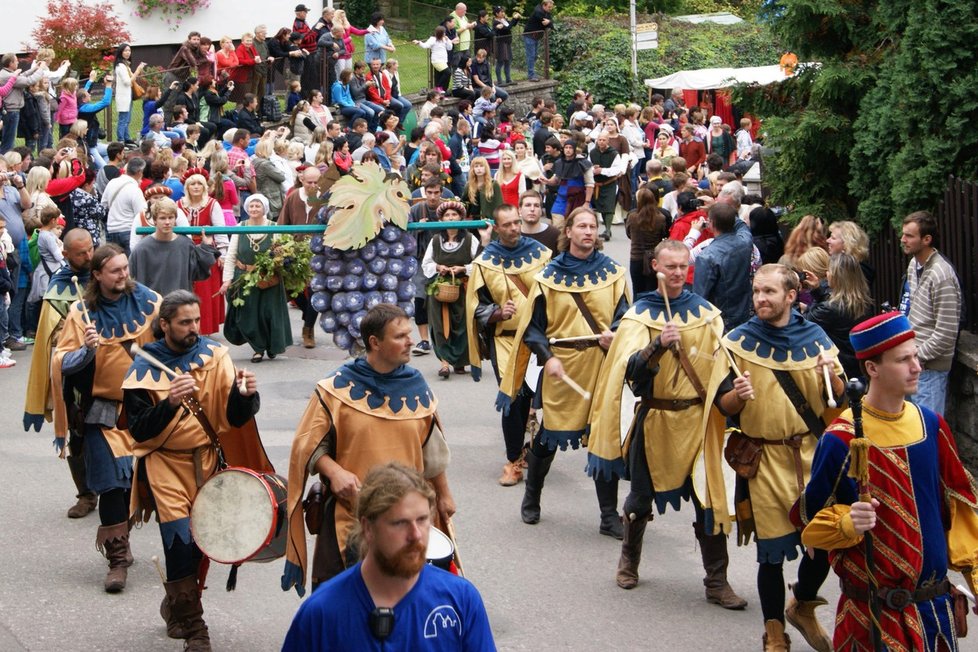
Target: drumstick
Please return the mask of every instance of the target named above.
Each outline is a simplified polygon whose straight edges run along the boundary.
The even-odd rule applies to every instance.
[[[162,582],[166,585],[166,578],[158,556],[154,554],[151,559],[155,566],[160,576]]]
[[[565,374],[560,377],[560,379],[575,391],[583,398],[586,400],[591,400],[591,393],[585,389],[575,382],[572,378]]]
[[[719,348],[722,349],[726,356],[731,370],[735,373],[736,377],[740,378],[744,377],[740,369],[738,368],[734,359],[728,348],[724,344],[722,339],[718,339]],[[705,320],[707,324],[713,321],[720,314],[714,314]],[[750,400],[756,400],[753,391],[750,396]]]
[[[239,393],[243,394],[246,390],[247,386],[247,382],[243,374],[245,370],[241,368],[242,376],[238,381],[238,385]]]
[[[550,345],[551,344],[569,342],[582,341],[586,341],[597,340],[601,338],[601,334],[593,334],[591,335],[577,336],[562,338],[555,338],[551,337],[549,340]]]
[[[76,274],[70,278],[76,289],[80,301],[83,314],[87,325],[93,325],[84,299],[84,294]]]
[[[460,576],[464,577],[464,573],[462,564],[459,553],[459,547],[457,541],[454,525],[452,519],[446,519],[446,527],[448,535],[453,544],[454,550],[454,559],[459,575]]]
[[[662,272],[657,272],[658,287],[659,291],[662,295],[665,303],[665,308],[667,317],[667,321],[672,321],[672,316],[668,294],[665,287],[666,275]]]
[[[827,404],[829,408],[837,408],[837,403],[833,395],[830,373],[828,365],[823,365],[822,367],[826,393],[827,397]]]

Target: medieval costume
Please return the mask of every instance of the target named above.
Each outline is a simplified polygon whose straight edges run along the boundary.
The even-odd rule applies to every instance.
[[[362,480],[374,465],[395,460],[420,471],[429,479],[443,473],[448,464],[449,454],[436,410],[437,402],[420,371],[404,365],[389,373],[378,373],[363,357],[343,365],[317,385],[297,429],[291,452],[288,485],[289,532],[282,589],[287,591],[294,586],[299,596],[304,594],[308,567],[302,500],[306,482],[322,455],[328,455],[339,465]],[[352,505],[331,495],[324,503],[312,508],[323,510],[312,567],[313,588],[342,571],[349,533],[354,521]]]
[[[724,339],[740,370],[749,376],[757,400],[750,400],[733,419],[739,428],[730,438],[746,437],[751,445],[760,448],[758,465],[749,479],[738,476],[735,495],[738,541],[747,545],[753,532],[757,547],[758,589],[767,636],[781,638],[786,615],[783,561],[798,559],[801,543],[799,528],[788,518],[792,506],[801,496],[809,476],[816,443],[827,423],[838,414],[838,410],[828,408],[824,378],[817,365],[821,352],[834,358],[835,374],[842,375],[837,349],[824,331],[793,311],[786,326],[776,327],[756,317],[728,333]],[[806,635],[806,640],[827,641],[827,636],[814,616],[814,607],[826,602],[816,594],[830,569],[824,551],[816,551],[813,557],[803,554],[786,617]],[[724,385],[732,387],[732,373]]]
[[[97,305],[87,305],[90,318],[98,333],[99,341],[97,348],[89,349],[85,343],[86,318],[83,314],[81,300],[71,305],[52,360],[52,386],[63,382],[68,420],[84,429],[84,450],[88,488],[99,496],[101,525],[98,531],[96,546],[108,558],[110,570],[105,582],[106,591],[115,592],[124,589],[128,566],[133,562],[129,549],[128,502],[132,476],[132,440],[125,427],[117,424],[123,396],[122,382],[132,361],[130,350],[133,343],[142,345],[153,340],[151,325],[157,314],[162,297],[137,282],[131,292],[124,292],[115,302],[99,296]]]
[[[573,158],[569,159],[564,156],[558,157],[553,163],[553,174],[559,181],[555,200],[550,210],[552,215],[559,216],[567,216],[576,208],[588,203],[588,199],[586,188],[594,186],[594,176],[590,160],[576,154]]]
[[[473,263],[466,294],[466,308],[469,319],[467,332],[469,359],[474,377],[481,377],[481,361],[484,356],[490,359],[498,384],[513,355],[530,357],[530,350],[524,343],[515,339],[516,327],[524,312],[530,312],[532,305],[527,299],[536,284],[536,276],[551,259],[551,250],[529,237],[521,236],[515,247],[507,248],[498,241],[491,242]],[[529,415],[532,392],[524,381],[517,392],[508,414],[502,416],[502,428],[506,450],[507,463],[501,484],[514,484],[522,478],[522,467],[517,462],[521,458]],[[511,318],[503,320],[500,309],[508,300],[516,304],[516,312]],[[485,350],[479,345],[480,341],[485,341]]]
[[[712,406],[726,372],[723,356],[718,357],[722,327],[719,310],[697,295],[685,290],[670,302],[672,318],[680,332],[681,342],[673,348],[660,345],[658,338],[668,322],[662,295],[658,291],[641,296],[622,319],[597,383],[588,444],[588,474],[631,479],[631,490],[624,503],[625,533],[617,580],[623,588],[635,587],[646,523],[652,518],[653,501],[660,515],[670,506],[679,511],[682,500],[693,500],[696,517],[694,531],[701,549],[706,576],[707,599],[728,608],[742,609],[747,603],[735,595],[726,580],[728,560],[726,538],[731,520],[726,498],[722,448],[725,418]],[[620,433],[623,382],[641,400],[627,434]]]
[[[870,579],[863,536],[855,533],[849,507],[860,498],[860,487],[849,474],[854,438],[861,435],[868,439],[868,483],[863,489],[881,504],[875,508],[877,523],[872,530],[875,589],[880,613],[881,641],[888,651],[917,651],[958,650],[948,569],[962,571],[973,592],[978,584],[978,495],[973,478],[962,465],[952,433],[943,418],[929,409],[904,401],[900,413],[885,412],[862,401],[862,433],[855,432],[852,410],[846,410],[832,423],[819,442],[800,514],[807,526],[802,535],[805,544],[830,551],[829,559],[842,584],[833,639],[835,650],[873,650],[868,589]],[[874,317],[853,329],[851,337],[860,359],[871,358],[915,336],[908,320],[897,312]]]
[[[201,319],[200,330],[201,335],[208,335],[218,332],[225,319],[225,298],[219,291],[222,283],[222,268],[216,259],[207,277],[194,281],[192,290],[200,300]],[[216,226],[226,226],[225,216],[217,200],[209,197],[203,207],[192,206],[188,197],[184,196],[177,203],[179,210],[185,214],[190,225],[195,227]],[[214,244],[221,254],[226,252],[228,245],[228,236],[217,233],[214,237]],[[191,236],[195,245],[200,244],[200,234]]]
[[[536,356],[541,365],[555,355],[561,361],[566,375],[593,394],[606,352],[598,345],[597,336],[617,322],[627,310],[630,299],[623,267],[600,252],[595,251],[586,259],[579,259],[566,252],[559,254],[536,276],[537,283],[526,299],[533,309],[524,312],[516,329],[515,341],[523,341]],[[543,483],[557,449],[577,448],[586,432],[592,401],[581,396],[567,384],[543,372],[535,390],[534,407],[542,408],[543,414],[539,430],[526,457],[528,468],[522,514],[525,523],[539,522],[539,501]],[[510,356],[497,399],[497,408],[508,414],[524,382],[529,355]],[[616,535],[621,527],[617,511],[617,480],[594,476],[602,518],[601,532]],[[550,344],[550,338],[566,338],[595,335],[595,339]]]
[[[602,151],[599,146],[595,146],[589,153],[589,159],[593,166],[598,166],[602,172],[594,174],[594,192],[592,200],[592,205],[595,211],[601,215],[605,228],[603,235],[605,240],[611,240],[611,227],[614,217],[618,200],[618,180],[626,172],[627,164],[616,149],[609,146]]]
[[[133,522],[147,522],[154,510],[157,514],[166,561],[166,594],[162,610],[170,637],[198,641],[208,639],[207,628],[203,621],[198,580],[202,553],[191,537],[190,510],[199,489],[218,469],[218,454],[203,421],[218,434],[227,464],[266,473],[274,472],[258,437],[253,417],[260,405],[258,394],[244,396],[240,393],[228,348],[202,336],[187,351],[175,352],[162,340],[147,345],[144,350],[169,368],[193,377],[198,389],[195,399],[202,409],[204,417],[197,417],[186,406],[174,407],[169,403],[170,377],[141,357],[135,358],[123,382],[125,415],[134,441],[135,471],[139,491],[132,492],[130,511]]]
[[[27,432],[32,427],[39,432],[44,421],[53,421],[56,443],[62,455],[67,444],[67,461],[77,492],[78,503],[68,510],[68,516],[74,518],[85,516],[95,508],[98,500],[87,484],[83,441],[84,429],[68,423],[61,381],[61,371],[51,367],[53,349],[57,344],[70,305],[79,299],[72,277],[76,277],[81,287],[89,283],[90,273],[88,269],[74,270],[66,263],[53,274],[43,297],[26,393],[23,423]],[[57,382],[52,382],[52,376],[56,376]]]
[[[209,279],[211,274],[218,269],[216,261],[221,255],[216,247],[205,244],[196,244],[189,238],[177,235],[171,240],[161,240],[151,236],[143,239],[132,249],[129,260],[131,277],[164,296],[175,290],[181,289],[191,291],[199,282]]]

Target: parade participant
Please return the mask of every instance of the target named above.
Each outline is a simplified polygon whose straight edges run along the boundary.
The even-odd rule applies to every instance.
[[[121,246],[109,242],[94,251],[91,263],[91,278],[82,297],[70,307],[52,359],[52,369],[62,371],[68,421],[84,431],[84,451],[88,488],[99,497],[100,524],[95,545],[110,562],[104,585],[106,592],[116,593],[125,588],[128,568],[133,562],[129,547],[128,505],[132,474],[132,440],[127,430],[117,425],[123,395],[122,382],[132,360],[129,352],[133,344],[145,344],[153,340],[151,325],[162,299],[158,294],[130,279],[128,271],[128,259]]]
[[[44,420],[53,421],[56,440],[68,447],[67,462],[77,493],[77,502],[67,512],[68,518],[81,518],[93,511],[97,505],[97,497],[87,486],[83,439],[84,431],[68,422],[62,389],[60,369],[51,368],[52,350],[57,344],[64,321],[71,305],[79,299],[77,287],[87,285],[90,277],[90,266],[94,249],[91,235],[84,229],[71,229],[63,238],[66,263],[53,274],[42,300],[25,400],[24,425],[26,432],[32,427],[39,432]],[[72,281],[77,278],[78,286]]]
[[[204,581],[198,582],[202,554],[191,536],[190,511],[199,487],[218,470],[218,454],[208,430],[218,433],[226,463],[267,473],[273,472],[254,427],[254,416],[260,405],[254,373],[233,367],[228,348],[200,334],[200,299],[185,289],[169,293],[161,302],[155,341],[144,347],[145,352],[180,375],[172,379],[141,356],[135,358],[122,384],[125,416],[134,442],[135,476],[140,490],[132,493],[130,512],[133,522],[147,522],[155,510],[163,542],[166,570],[165,596],[161,608],[169,637],[186,639],[185,650],[202,652],[211,650],[207,627],[202,618],[201,592]],[[197,401],[203,411],[199,416],[184,408],[188,400]]]
[[[456,374],[465,374],[465,365],[469,360],[467,329],[466,303],[462,301],[445,301],[429,290],[427,305],[434,351],[441,364],[438,376],[444,379],[449,379],[453,369]],[[450,228],[435,234],[428,244],[421,263],[421,268],[430,286],[451,280],[452,284],[459,284],[462,292],[480,245],[480,239],[468,231]],[[447,201],[440,204],[436,211],[439,221],[460,221],[466,218],[465,206],[460,202]]]
[[[164,197],[152,202],[149,210],[155,230],[151,236],[140,240],[133,248],[130,257],[132,278],[163,295],[179,289],[190,290],[200,281],[208,279],[213,272],[216,259],[220,257],[220,252],[214,245],[214,238],[201,231],[200,244],[195,245],[192,239],[173,233],[178,213],[177,204],[170,198]]]
[[[516,329],[515,341],[524,341],[545,369],[535,390],[534,407],[543,407],[543,420],[526,456],[527,473],[520,517],[527,524],[539,523],[541,491],[557,449],[578,448],[586,432],[591,404],[590,395],[581,396],[567,381],[575,382],[586,392],[594,392],[600,367],[614,336],[610,328],[627,310],[630,299],[623,266],[596,250],[597,216],[589,207],[580,207],[568,216],[562,231],[561,252],[536,277],[537,284],[527,299],[532,308],[524,313]],[[609,480],[596,475],[594,482],[601,513],[600,533],[622,539],[623,530],[617,509],[617,479]],[[497,408],[508,414],[526,376],[527,356],[510,356],[497,399]],[[551,339],[578,338],[574,341],[552,343]]]
[[[626,172],[627,164],[618,151],[611,147],[608,133],[602,130],[597,137],[595,147],[589,152],[589,159],[592,164],[592,171],[594,175],[594,191],[593,204],[594,208],[602,217],[604,224],[604,231],[601,237],[607,241],[611,239],[612,233],[611,227],[617,203],[618,189],[618,178]]]
[[[436,493],[420,473],[395,461],[375,468],[365,477],[357,504],[356,513],[362,561],[331,581],[301,606],[292,623],[283,646],[285,652],[317,652],[323,650],[413,650],[491,652],[495,647],[485,607],[477,590],[465,580],[427,563],[425,557],[433,513],[436,507]]]
[[[833,638],[835,650],[873,650],[868,584],[874,576],[882,643],[890,650],[957,650],[953,597],[947,569],[960,570],[974,593],[978,587],[978,496],[973,479],[961,463],[951,429],[939,414],[904,399],[916,392],[922,366],[918,358],[915,334],[908,319],[896,311],[869,318],[852,329],[850,338],[869,384],[862,405],[861,424],[854,416],[854,408],[843,412],[827,429],[816,450],[812,473],[801,504],[806,508],[803,543],[830,551],[829,557],[842,585]],[[859,474],[856,449],[868,456],[866,479],[850,477],[849,472]],[[875,550],[870,568],[863,536],[871,536]],[[862,436],[869,445],[859,448]]]
[[[799,531],[789,518],[790,508],[801,495],[811,472],[811,463],[818,437],[838,411],[827,409],[828,393],[840,404],[843,388],[838,352],[826,333],[791,309],[800,288],[797,274],[785,265],[762,266],[753,279],[753,301],[755,316],[726,335],[724,341],[742,375],[725,381],[719,405],[724,414],[731,415],[741,431],[732,433],[726,446],[740,448],[742,458],[756,456],[753,469],[740,468],[735,499],[740,542],[747,543],[754,532],[757,547],[758,591],[765,623],[764,645],[766,650],[787,650],[788,638],[784,631],[785,618],[801,631],[807,642],[817,650],[829,650],[832,643],[815,616],[815,607],[826,603],[817,593],[830,569],[825,551],[815,551],[812,556],[803,554],[791,600],[786,611],[783,560],[796,560],[801,544]],[[831,387],[825,387],[826,366]],[[764,400],[749,400],[756,395]]]
[[[520,196],[519,210],[521,221],[521,234],[539,242],[551,250],[553,256],[558,253],[557,245],[560,233],[553,225],[541,221],[543,210],[543,199],[540,193],[534,190],[528,190]]]
[[[529,311],[532,305],[527,299],[536,284],[536,275],[551,259],[551,251],[538,242],[521,234],[521,218],[515,206],[504,204],[494,211],[494,230],[496,237],[473,262],[466,294],[467,312],[469,316],[468,333],[469,359],[474,374],[481,369],[481,358],[490,359],[498,384],[509,364],[510,356],[517,355],[528,357],[531,350],[515,339],[516,329],[524,311]],[[522,463],[524,440],[533,392],[524,381],[519,389],[508,414],[502,416],[502,429],[507,460],[498,484],[509,487],[517,484],[523,477]],[[479,342],[485,340],[486,350],[481,352]]]
[[[577,207],[590,205],[594,188],[594,171],[591,161],[578,153],[577,145],[573,139],[567,139],[561,146],[563,155],[553,162],[553,176],[542,180],[545,184],[556,188],[556,198],[551,210],[553,226],[562,229],[565,217]]]
[[[631,487],[623,507],[625,536],[615,581],[625,590],[636,587],[644,533],[654,505],[661,516],[669,505],[679,511],[682,500],[692,500],[695,513],[694,532],[702,554],[706,600],[728,609],[743,609],[748,603],[736,594],[727,581],[728,558],[726,532],[730,522],[725,493],[716,489],[723,485],[722,445],[725,419],[712,405],[726,370],[709,355],[718,350],[723,327],[718,308],[684,288],[690,252],[684,243],[666,239],[654,249],[653,271],[666,275],[657,291],[641,295],[623,317],[597,383],[592,411],[587,471],[593,476],[631,478]],[[621,437],[621,390],[624,382],[641,402],[624,442]],[[694,486],[693,469],[701,463],[706,471],[706,486]]]
[[[346,363],[317,385],[296,432],[291,451],[288,487],[289,532],[282,588],[287,591],[294,586],[300,596],[304,594],[308,567],[301,499],[309,474],[319,473],[330,495],[324,503],[310,502],[309,513],[313,523],[321,520],[312,567],[312,589],[344,570],[344,558],[358,492],[364,477],[374,465],[397,460],[422,472],[435,491],[438,522],[445,524],[455,512],[455,503],[448,485],[446,470],[450,456],[436,409],[438,403],[420,372],[406,365],[411,358],[411,321],[403,309],[382,303],[366,313],[360,327],[366,350],[365,356]]]

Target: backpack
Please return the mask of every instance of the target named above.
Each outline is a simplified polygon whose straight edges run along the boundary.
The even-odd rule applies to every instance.
[[[35,229],[29,239],[28,243],[29,257],[32,267],[36,268],[40,262],[41,258],[38,247],[38,239],[39,229]]]
[[[277,122],[281,120],[283,116],[281,108],[278,99],[274,94],[263,96],[261,104],[261,117],[264,121],[273,122]]]

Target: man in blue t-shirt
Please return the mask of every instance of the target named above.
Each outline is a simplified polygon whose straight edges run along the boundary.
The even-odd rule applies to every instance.
[[[351,535],[350,546],[359,538],[362,561],[325,583],[300,607],[286,636],[282,652],[298,651],[309,652],[336,650],[410,650],[491,652],[496,649],[485,608],[479,593],[468,581],[426,563],[426,553],[432,513],[435,505],[435,492],[417,471],[393,462],[375,468],[368,473],[358,495],[357,512],[358,526]]]

